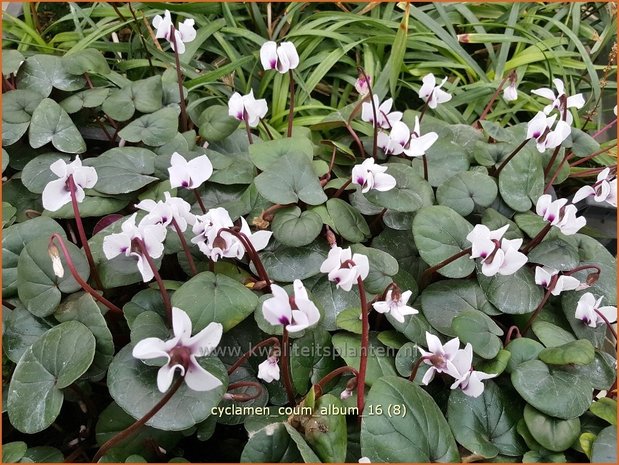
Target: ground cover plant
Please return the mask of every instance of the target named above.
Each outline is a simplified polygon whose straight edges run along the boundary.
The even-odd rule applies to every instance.
[[[616,462],[616,249],[603,222],[616,217],[616,12],[614,3],[498,4],[158,3],[36,4],[3,16],[2,87],[3,249],[3,462]]]

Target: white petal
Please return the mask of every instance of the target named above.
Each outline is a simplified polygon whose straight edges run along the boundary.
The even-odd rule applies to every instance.
[[[236,91],[230,98],[228,104],[229,111],[228,115],[240,121],[244,121],[244,112],[245,110],[243,101],[243,97]]]
[[[179,368],[182,376],[184,370],[182,366],[177,364],[171,367],[169,363],[164,365],[159,369],[157,377],[157,385],[160,392],[165,393],[170,387],[172,383],[176,369]]]
[[[195,188],[199,187],[204,182],[210,178],[213,172],[213,167],[209,159],[206,155],[202,155],[193,159],[188,162],[187,167],[191,177],[191,183],[190,187]]]
[[[576,193],[573,198],[572,203],[575,204],[592,195],[596,194],[595,188],[594,190],[591,186],[582,186]]]
[[[530,91],[534,94],[553,101],[556,99],[554,92],[551,89],[547,88],[542,88]]]
[[[125,254],[131,247],[131,238],[129,235],[122,233],[115,234],[111,234],[104,237],[103,244],[102,248],[105,255],[108,260],[112,259],[121,254]]]
[[[221,339],[223,332],[223,326],[219,323],[215,322],[211,322],[202,330],[188,340],[186,346],[189,347],[193,354],[198,357],[205,356],[212,352],[218,345]]]
[[[182,42],[187,43],[193,41],[196,37],[197,33],[194,27],[195,22],[194,19],[187,19],[178,25],[178,30],[180,33]]]
[[[266,70],[276,69],[277,65],[277,46],[276,42],[272,41],[267,41],[261,46],[260,51],[260,57],[263,68]]]
[[[190,338],[192,330],[192,323],[190,318],[186,312],[181,309],[177,307],[172,307],[172,323],[174,334],[184,345],[189,338]]]
[[[384,173],[376,173],[374,176],[374,189],[383,192],[388,191],[392,189],[396,186],[396,181],[394,177],[388,174]]]
[[[151,338],[146,338],[138,342],[134,347],[132,352],[133,358],[144,359],[153,359],[163,357],[167,358],[169,362],[169,356],[167,352],[167,347],[165,341],[155,337],[149,337]]]
[[[49,211],[56,211],[65,205],[71,202],[71,195],[64,179],[57,179],[59,180],[50,181],[45,187],[42,194],[42,202],[45,209]]]
[[[189,388],[195,391],[208,391],[216,388],[222,385],[222,382],[216,377],[203,368],[195,361],[189,364],[185,378],[185,382]]]

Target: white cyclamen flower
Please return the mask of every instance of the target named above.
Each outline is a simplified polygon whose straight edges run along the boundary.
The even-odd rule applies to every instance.
[[[438,134],[435,132],[430,132],[422,136],[421,134],[419,117],[415,116],[415,125],[409,141],[408,146],[405,146],[403,151],[406,156],[411,157],[420,157],[425,155],[427,150],[435,143],[438,138]]]
[[[558,270],[548,267],[541,267],[537,266],[535,272],[535,283],[547,289],[552,287],[551,292],[552,295],[557,296],[564,291],[569,291],[578,289],[581,284],[579,280],[571,276],[567,276],[563,275],[556,277],[559,273]]]
[[[385,153],[387,155],[398,155],[403,153],[405,149],[409,147],[411,136],[410,130],[406,124],[400,121],[393,123],[390,133],[388,134],[384,132],[379,132],[377,139],[377,146],[381,148]]]
[[[606,202],[612,206],[617,207],[617,181],[616,176],[610,174],[610,168],[606,168],[598,174],[596,183],[592,186],[584,186],[578,190],[574,196],[573,202],[574,204],[592,195],[595,202]]]
[[[503,98],[504,100],[509,102],[517,100],[518,96],[517,90],[517,86],[515,81],[509,83],[509,85],[504,88],[503,93]]]
[[[614,306],[600,306],[603,296],[599,297],[596,301],[594,294],[587,292],[580,297],[575,314],[575,318],[581,320],[587,325],[593,328],[605,323],[604,320],[600,314],[604,316],[609,323],[614,323],[617,319],[617,308]]]
[[[324,273],[328,273],[328,279],[333,282],[336,282],[336,286],[346,291],[350,291],[353,285],[357,283],[358,278],[365,279],[369,272],[369,262],[367,256],[356,253],[353,256],[350,248],[345,249],[335,246],[330,249],[327,259],[321,265],[320,271]]]
[[[572,108],[581,109],[585,103],[584,97],[580,93],[573,96],[567,97],[565,93],[565,89],[563,81],[559,79],[553,79],[553,82],[557,91],[557,96],[550,88],[542,88],[531,91],[532,93],[552,101],[553,102],[544,108],[544,113],[548,115],[555,109],[558,110],[560,118],[571,126],[573,118],[570,112],[565,110]]]
[[[405,320],[404,316],[417,314],[420,312],[414,308],[407,305],[407,303],[412,295],[412,291],[408,290],[400,294],[399,291],[394,293],[394,291],[390,289],[386,294],[385,301],[380,301],[373,303],[373,309],[380,313],[390,313],[398,322],[403,323]]]
[[[287,73],[288,71],[297,67],[299,63],[299,57],[296,48],[292,42],[282,42],[279,46],[273,41],[267,41],[261,46],[260,53],[261,62],[264,70],[269,70],[274,69],[283,74]]]
[[[538,200],[536,204],[536,213],[545,220],[558,227],[564,235],[575,235],[580,229],[586,225],[586,219],[583,217],[576,217],[577,210],[574,205],[566,205],[568,200],[563,198],[552,201],[552,197],[548,194],[543,194]]]
[[[291,333],[298,332],[311,326],[318,322],[320,314],[315,304],[309,298],[306,290],[301,281],[297,279],[293,282],[294,292],[294,297],[289,297],[285,290],[279,286],[272,284],[271,289],[273,297],[264,301],[262,308],[264,317],[271,325],[282,325]]]
[[[155,37],[158,39],[162,38],[168,40],[170,43],[172,50],[175,50],[174,42],[176,43],[176,47],[179,54],[183,54],[185,51],[185,43],[193,41],[196,37],[196,31],[194,28],[195,21],[192,19],[186,19],[183,23],[179,23],[178,28],[174,28],[169,10],[165,10],[163,18],[161,15],[156,15],[153,19],[153,26],[155,27],[156,31]],[[174,31],[174,40],[172,40],[172,28]]]
[[[458,373],[452,361],[458,352],[460,344],[459,338],[452,339],[443,345],[438,337],[426,331],[426,337],[428,352],[418,346],[418,349],[424,358],[424,363],[431,366],[424,375],[422,380],[422,384],[427,385],[432,381],[436,373],[446,373],[455,377]]]
[[[231,97],[228,104],[230,116],[240,121],[243,121],[251,127],[256,128],[262,118],[264,118],[268,110],[266,99],[255,99],[253,93],[252,89],[249,94],[242,96],[236,91]]]
[[[213,172],[213,167],[210,161],[206,155],[202,155],[187,161],[183,156],[176,152],[171,155],[171,165],[168,169],[171,188],[180,187],[190,189],[195,189],[201,186],[204,182],[210,178]]]
[[[482,273],[486,276],[493,276],[497,274],[506,275],[511,275],[520,269],[528,260],[527,256],[518,251],[523,241],[522,239],[507,240],[502,238],[509,226],[508,224],[497,230],[492,231],[484,225],[478,223],[466,238],[472,244],[471,259],[481,258],[482,268]]]
[[[280,380],[280,369],[278,363],[278,358],[274,356],[269,356],[265,361],[259,364],[257,377],[263,380],[268,383],[270,383],[275,380]]]
[[[400,121],[404,113],[395,111],[391,112],[393,102],[392,98],[387,99],[381,104],[377,95],[373,95],[374,106],[376,109],[376,114],[377,126],[384,129],[392,128],[395,123]],[[362,120],[370,123],[374,125],[374,109],[371,102],[364,102],[362,105],[362,114],[361,116]]]
[[[541,154],[548,149],[552,149],[557,147],[563,143],[571,133],[571,128],[569,124],[561,120],[557,121],[553,130],[552,128],[557,118],[556,115],[549,117],[543,112],[538,112],[532,120],[530,120],[527,126],[527,139],[534,139],[536,142],[536,148]]]
[[[185,231],[188,225],[194,225],[196,216],[191,213],[191,205],[179,197],[172,197],[168,191],[164,193],[165,200],[156,202],[151,199],[146,199],[135,205],[137,208],[148,212],[149,214],[142,219],[141,223],[148,224],[161,224],[167,227],[175,220],[181,232]]]
[[[368,75],[367,79],[362,75],[358,77],[358,78],[355,82],[354,86],[356,90],[360,95],[360,96],[364,96],[368,94],[369,93],[369,89],[371,82],[371,77],[369,76]]]
[[[60,178],[49,182],[45,187],[42,194],[42,199],[43,207],[49,211],[56,211],[65,205],[71,202],[71,192],[69,186],[69,177],[72,176],[75,186],[75,194],[77,202],[82,202],[85,197],[84,189],[93,188],[98,181],[98,177],[95,168],[83,166],[78,155],[75,160],[68,164],[61,158],[50,165],[50,170]]]
[[[459,388],[467,395],[471,397],[479,397],[483,392],[485,387],[482,381],[488,379],[496,377],[496,374],[488,374],[484,372],[473,370],[472,363],[473,354],[471,344],[467,343],[464,349],[460,350],[453,360],[453,364],[457,370],[456,381],[451,385],[451,389]]]
[[[150,257],[154,259],[161,257],[164,250],[163,242],[167,233],[166,227],[161,224],[140,224],[136,226],[136,212],[131,217],[124,222],[121,227],[122,232],[106,236],[103,241],[103,250],[107,259],[112,259],[122,254],[128,257],[134,257],[137,261],[137,266],[145,283],[149,281],[155,276],[142,250],[135,244],[134,240],[139,239],[143,242]]]
[[[396,181],[394,177],[384,172],[388,169],[375,163],[373,158],[367,158],[359,165],[355,165],[352,170],[352,183],[361,186],[363,194],[371,190],[386,191],[393,189],[396,185]]]
[[[209,391],[223,384],[219,379],[207,371],[198,363],[197,358],[207,356],[220,342],[223,332],[223,327],[220,323],[212,322],[197,334],[191,337],[192,323],[187,313],[176,307],[172,307],[173,330],[174,336],[171,340],[164,341],[155,337],[146,338],[138,342],[133,349],[133,357],[144,360],[149,359],[166,358],[167,362],[158,370],[157,381],[158,389],[162,392],[166,392],[172,384],[175,372],[178,368],[188,387],[195,391]]]
[[[196,235],[190,242],[197,244],[200,250],[214,261],[216,261],[221,257],[242,259],[246,251],[241,240],[229,232],[220,230],[223,228],[233,228],[234,224],[230,217],[228,211],[220,207],[211,209],[205,214],[200,216],[196,216],[196,221],[192,230]],[[241,217],[241,224],[240,233],[244,234],[252,244],[256,251],[264,249],[267,245],[273,232],[269,231],[259,231],[252,233],[245,219]]]
[[[440,104],[450,101],[452,97],[450,94],[441,89],[447,80],[447,76],[442,80],[441,84],[437,85],[435,76],[431,73],[429,73],[422,78],[423,84],[419,91],[419,97],[425,102],[426,102],[429,108],[434,109]]]

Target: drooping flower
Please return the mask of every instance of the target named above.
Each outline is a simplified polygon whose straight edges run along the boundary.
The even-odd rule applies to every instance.
[[[419,91],[419,97],[425,102],[426,102],[429,108],[434,109],[440,104],[450,101],[452,96],[441,88],[447,80],[447,76],[442,80],[441,84],[437,85],[435,77],[431,72],[423,77],[422,81],[423,83]]]
[[[309,298],[306,290],[301,281],[297,279],[293,283],[294,293],[294,297],[289,297],[284,289],[274,284],[271,285],[272,297],[264,301],[262,308],[264,317],[271,325],[282,325],[291,333],[298,332],[311,326],[318,322],[320,318],[320,313],[316,306]]]
[[[567,199],[562,198],[552,201],[552,197],[548,194],[543,194],[538,200],[536,204],[536,213],[545,220],[558,227],[564,235],[575,235],[580,229],[586,225],[586,219],[583,217],[576,217],[577,210],[574,205],[567,205]]]
[[[336,282],[336,286],[346,291],[350,291],[355,283],[357,283],[358,278],[365,279],[369,272],[369,262],[367,256],[357,253],[353,255],[350,248],[344,249],[336,245],[330,249],[327,259],[321,265],[320,271],[324,273],[328,273],[328,280]]]
[[[105,255],[108,260],[112,259],[122,254],[128,257],[134,257],[137,261],[137,266],[145,283],[155,277],[146,257],[140,247],[136,243],[136,239],[140,240],[145,244],[147,254],[154,259],[161,257],[164,250],[163,242],[167,233],[166,227],[161,224],[142,224],[136,225],[136,219],[137,213],[135,213],[122,224],[120,233],[111,234],[105,237],[103,243],[103,250]]]
[[[273,41],[267,41],[261,46],[260,53],[260,57],[263,68],[266,70],[276,69],[280,73],[284,74],[298,66],[299,62],[299,57],[296,48],[292,42],[282,42],[279,46]]]
[[[169,10],[165,10],[163,18],[161,15],[156,15],[153,19],[153,26],[155,27],[156,31],[155,37],[158,39],[162,38],[168,40],[170,43],[172,50],[175,50],[175,42],[179,54],[183,54],[185,51],[185,44],[194,40],[197,34],[194,28],[195,23],[194,19],[187,19],[178,25],[178,28],[174,28]],[[172,28],[174,31],[174,40],[170,39],[172,38]]]
[[[613,323],[617,321],[617,308],[614,306],[600,306],[603,296],[600,297],[596,300],[595,296],[591,293],[587,292],[582,295],[579,299],[575,313],[575,318],[581,320],[587,325],[593,328],[605,323],[604,320],[600,314],[604,316],[609,323]]]
[[[393,102],[392,98],[387,99],[381,104],[377,95],[373,95],[374,106],[376,109],[376,126],[380,128],[387,129],[392,128],[395,123],[400,121],[404,113],[396,111],[391,112]],[[373,106],[371,102],[364,102],[362,105],[362,114],[361,116],[362,120],[370,123],[374,125],[374,117]]]
[[[229,115],[237,120],[246,122],[251,127],[257,127],[261,119],[264,118],[268,110],[266,99],[255,99],[252,89],[249,94],[243,96],[236,92],[231,96],[228,104],[229,110]]]
[[[436,373],[446,373],[455,377],[458,373],[452,362],[458,351],[460,344],[459,338],[452,339],[443,345],[440,341],[438,337],[426,331],[426,337],[428,352],[418,346],[418,349],[424,358],[424,363],[431,366],[424,375],[422,380],[422,384],[427,385],[432,381]]]
[[[280,369],[278,363],[278,357],[274,356],[269,356],[265,361],[259,364],[257,377],[263,380],[268,383],[280,379]]]
[[[196,216],[196,221],[192,230],[196,236],[190,240],[192,243],[197,244],[200,250],[214,261],[216,261],[221,257],[242,259],[246,251],[244,246],[239,238],[227,231],[221,231],[222,228],[233,228],[234,224],[227,211],[221,207],[211,209],[205,214],[200,216]],[[265,248],[272,234],[272,231],[259,231],[252,233],[245,219],[241,217],[241,227],[239,231],[247,237],[257,252]]]
[[[359,94],[360,96],[364,96],[368,94],[369,92],[369,88],[371,84],[371,77],[367,75],[367,80],[364,75],[360,75],[356,81],[355,82],[354,86],[356,90]]]
[[[164,358],[168,361],[159,369],[157,377],[157,387],[162,392],[166,392],[172,384],[175,372],[178,369],[188,387],[195,391],[209,391],[223,384],[218,378],[204,369],[197,361],[197,357],[207,356],[220,342],[223,332],[223,327],[220,323],[212,322],[197,334],[191,337],[192,323],[187,313],[176,307],[172,307],[173,330],[174,336],[171,340],[164,341],[155,337],[146,338],[138,342],[133,349],[133,357],[140,359],[151,359]]]
[[[490,374],[480,371],[475,371],[472,366],[472,360],[473,356],[471,343],[467,343],[464,349],[458,351],[452,362],[456,369],[457,373],[454,377],[456,381],[451,385],[451,389],[459,388],[467,395],[471,397],[479,397],[483,392],[485,387],[482,381],[488,379],[496,377],[496,374]]]
[[[599,202],[597,203],[605,202],[617,208],[617,182],[616,175],[610,175],[610,168],[606,168],[598,174],[596,183],[592,186],[584,186],[579,189],[574,196],[573,201],[574,204],[588,197],[593,196],[594,201]]]
[[[527,256],[518,251],[523,242],[522,238],[513,240],[503,239],[503,236],[509,227],[508,224],[499,229],[492,231],[485,225],[479,224],[465,237],[472,244],[471,259],[481,258],[482,268],[482,273],[486,276],[493,276],[497,274],[506,275],[511,275],[520,269],[528,260]]]
[[[82,202],[85,197],[84,189],[93,188],[98,180],[98,176],[94,167],[83,166],[78,155],[75,160],[68,164],[61,158],[50,165],[50,170],[60,178],[49,182],[45,187],[42,194],[42,199],[43,207],[49,211],[57,211],[63,206],[71,202],[71,192],[69,186],[69,177],[72,176],[75,186],[75,194],[77,202]]]
[[[548,117],[544,112],[538,112],[532,120],[530,120],[527,126],[527,139],[534,139],[536,142],[536,148],[541,154],[548,149],[552,149],[557,147],[563,143],[571,133],[571,128],[569,124],[559,119],[555,126],[556,115]],[[554,130],[552,128],[555,124]]]
[[[571,276],[560,275],[558,270],[548,267],[541,267],[537,266],[535,272],[535,283],[547,289],[551,289],[551,294],[557,296],[564,291],[569,291],[578,289],[581,284],[579,280]]]
[[[353,396],[353,391],[347,388],[340,393],[340,398],[341,400],[345,400]],[[361,464],[361,461],[360,462]]]
[[[373,309],[380,313],[390,313],[398,322],[403,323],[405,320],[404,316],[417,314],[420,312],[414,308],[407,305],[409,300],[412,295],[412,291],[408,290],[400,294],[399,290],[396,292],[390,289],[386,293],[384,301],[378,301],[373,304]]]
[[[213,167],[210,161],[206,155],[202,155],[187,161],[183,156],[176,152],[171,155],[171,165],[168,169],[170,180],[171,188],[180,187],[190,189],[195,189],[202,185],[207,180],[210,178],[213,172]]]
[[[361,186],[363,194],[371,190],[386,191],[393,189],[396,185],[396,181],[394,177],[384,172],[388,169],[375,163],[373,158],[367,158],[359,165],[355,165],[352,170],[352,183]]]
[[[413,157],[420,157],[425,155],[427,150],[438,140],[438,134],[435,132],[429,132],[422,136],[421,134],[419,117],[415,116],[415,125],[409,141],[408,146],[405,146],[403,151],[406,156]]]
[[[503,98],[504,100],[509,102],[517,100],[518,96],[517,89],[517,85],[515,81],[514,79],[514,81],[510,81],[509,85],[504,88],[503,93]]]
[[[149,214],[143,218],[141,223],[148,224],[161,224],[167,227],[175,220],[181,232],[185,231],[188,225],[194,225],[196,216],[191,213],[191,205],[179,197],[172,197],[168,191],[164,193],[165,200],[156,202],[151,199],[146,199],[135,205],[139,209],[146,211]]]
[[[563,80],[555,78],[553,82],[557,91],[557,96],[550,88],[542,88],[531,91],[532,93],[552,101],[553,102],[544,108],[544,113],[548,115],[554,110],[558,110],[561,119],[571,126],[573,119],[572,115],[567,109],[572,108],[581,109],[585,103],[584,97],[580,93],[573,96],[567,97]]]

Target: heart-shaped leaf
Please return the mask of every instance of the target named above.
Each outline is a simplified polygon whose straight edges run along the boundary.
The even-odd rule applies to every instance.
[[[527,404],[524,410],[524,419],[528,429],[538,443],[550,451],[559,452],[563,451],[569,448],[579,436],[580,432],[580,420],[576,418],[565,420],[556,418],[546,415]]]
[[[313,211],[309,210],[302,212],[297,206],[276,211],[271,227],[274,236],[278,241],[287,246],[297,247],[310,244],[321,232],[323,224],[322,220],[318,214]]]
[[[438,203],[451,208],[455,211],[463,216],[467,216],[472,213],[476,206],[483,207],[487,207],[493,203],[498,193],[498,189],[495,181],[489,176],[479,172],[468,171],[456,174],[438,187],[436,195]]]
[[[30,125],[29,136],[30,145],[34,148],[39,148],[50,142],[58,151],[69,153],[82,153],[86,151],[86,146],[85,142],[76,126],[62,107],[52,99],[47,98],[42,100],[33,113]]]
[[[419,210],[420,208],[432,205],[434,198],[433,192],[430,184],[417,174],[416,170],[409,166],[398,163],[392,163],[384,165],[388,168],[386,173],[394,177],[396,181],[396,186],[388,191],[382,192],[373,189],[364,196],[373,204],[399,212],[413,212]]]
[[[152,113],[144,115],[132,121],[119,132],[119,136],[129,142],[142,142],[147,145],[152,146],[161,146],[172,140],[178,130],[178,110],[171,107],[167,107]]]
[[[92,166],[97,170],[98,179],[94,188],[98,191],[107,194],[122,194],[134,192],[158,179],[151,176],[154,172],[154,161],[156,157],[155,153],[143,148],[133,147],[111,148],[95,158],[86,160],[84,165]]]

